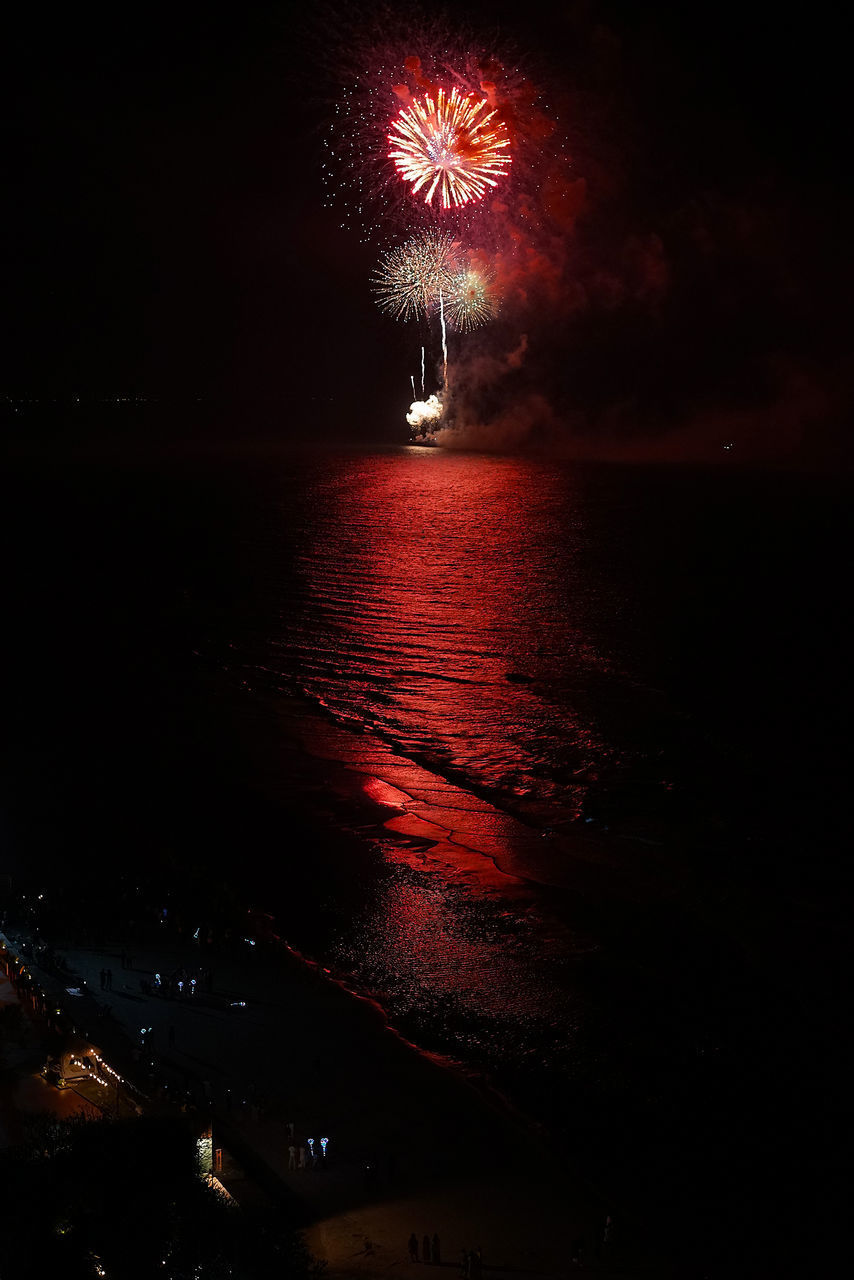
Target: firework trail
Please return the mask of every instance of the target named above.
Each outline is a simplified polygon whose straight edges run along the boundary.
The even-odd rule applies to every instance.
[[[425,201],[429,206],[437,193],[444,209],[482,199],[510,167],[510,140],[506,124],[488,106],[486,98],[463,94],[455,86],[448,96],[441,87],[434,97],[428,94],[401,110],[388,136],[389,155],[402,179],[411,184],[414,195],[426,188]]]
[[[414,379],[414,375],[410,375],[411,385],[412,385],[413,401],[416,396],[416,392]],[[423,396],[423,390],[422,393]]]
[[[422,399],[424,398],[425,390],[425,349],[422,344],[421,351],[421,387]]]
[[[447,339],[445,322],[443,292],[440,287],[439,292],[440,317],[442,337],[443,363],[443,384],[447,386],[447,363],[448,359],[447,346]]]

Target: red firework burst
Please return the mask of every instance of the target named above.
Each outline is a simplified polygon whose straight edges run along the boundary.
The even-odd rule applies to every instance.
[[[430,204],[438,191],[443,208],[463,205],[480,198],[506,174],[511,162],[509,154],[510,141],[506,124],[488,106],[486,99],[460,93],[455,87],[448,97],[441,87],[434,96],[427,94],[401,111],[388,134],[389,154],[401,178],[412,184],[413,194],[427,187],[425,202]]]

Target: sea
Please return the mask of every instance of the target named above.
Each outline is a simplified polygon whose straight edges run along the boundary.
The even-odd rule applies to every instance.
[[[739,467],[728,455],[718,467],[596,465],[409,446],[308,448],[281,444],[146,446],[21,451],[6,469],[8,698],[4,873],[30,884],[63,871],[121,895],[147,870],[173,867],[243,896],[291,945],[382,1006],[392,1027],[535,1125],[602,1192],[629,1233],[645,1231],[689,1265],[763,1274],[763,1260],[816,1249],[841,1211],[835,1137],[847,1071],[844,938],[848,856],[846,717],[848,493],[839,477]]]

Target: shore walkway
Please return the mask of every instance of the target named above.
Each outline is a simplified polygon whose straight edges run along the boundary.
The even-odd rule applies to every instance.
[[[439,1236],[442,1266],[460,1272],[462,1251],[481,1250],[485,1270],[548,1277],[566,1274],[580,1245],[583,1265],[609,1275],[639,1274],[619,1267],[611,1246],[601,1247],[607,1209],[563,1161],[554,1155],[531,1126],[459,1072],[409,1046],[387,1026],[380,1011],[280,944],[252,938],[225,952],[164,938],[162,946],[62,949],[64,987],[84,992],[63,1002],[79,1030],[116,1068],[141,1083],[144,1108],[184,1099],[212,1114],[214,1146],[227,1149],[221,1179],[239,1201],[244,1189],[230,1168],[229,1151],[257,1182],[278,1188],[298,1203],[309,1248],[333,1276],[412,1276],[407,1241]],[[319,1155],[321,1138],[328,1138],[328,1159],[312,1161],[309,1137]],[[161,994],[173,979],[185,983],[181,996]],[[37,971],[34,959],[30,965],[58,996],[63,988]]]

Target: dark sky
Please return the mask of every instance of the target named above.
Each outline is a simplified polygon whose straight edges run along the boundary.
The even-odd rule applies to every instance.
[[[366,280],[378,256],[323,207],[318,141],[329,96],[319,48],[333,60],[341,32],[332,18],[308,21],[305,7],[284,3],[222,6],[189,3],[81,6],[59,17],[31,5],[4,19],[4,80],[10,95],[4,126],[3,329],[0,395],[147,394],[289,408],[294,422],[310,413],[323,429],[371,416],[371,434],[399,435],[411,361],[404,335],[375,309]],[[529,47],[578,112],[576,170],[588,178],[592,196],[576,233],[589,301],[589,279],[647,270],[628,245],[659,243],[667,281],[652,305],[591,303],[553,329],[546,387],[558,414],[575,412],[585,430],[632,434],[639,419],[659,430],[674,418],[732,411],[747,432],[757,408],[801,395],[824,443],[840,434],[847,398],[850,193],[847,188],[842,35],[830,6],[812,5],[798,19],[728,0],[712,7],[607,3],[551,6],[534,3],[467,6],[471,24],[498,25],[521,47]]]

